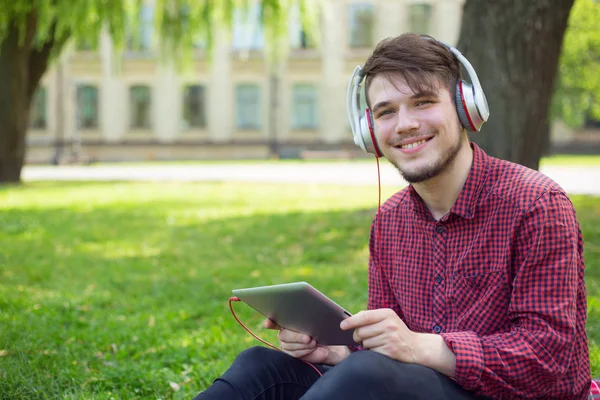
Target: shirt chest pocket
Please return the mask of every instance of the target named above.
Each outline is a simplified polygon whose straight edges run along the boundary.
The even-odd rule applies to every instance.
[[[453,275],[451,295],[456,326],[462,330],[472,330],[481,334],[498,329],[506,322],[509,301],[508,286],[505,268],[481,263],[465,263]]]
[[[496,287],[501,283],[499,279],[502,277],[501,271],[497,269],[490,270],[480,270],[472,271],[462,274],[458,274],[458,279],[461,287],[467,288],[470,290],[478,291],[487,289],[491,286]]]

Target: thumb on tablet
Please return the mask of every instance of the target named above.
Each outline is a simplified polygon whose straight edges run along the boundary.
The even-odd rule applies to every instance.
[[[264,327],[268,329],[280,330],[282,328],[270,319],[266,319],[264,323]]]

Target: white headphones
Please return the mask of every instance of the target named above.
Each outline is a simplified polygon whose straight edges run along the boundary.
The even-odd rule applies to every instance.
[[[489,109],[486,98],[475,71],[469,61],[455,48],[443,42],[439,42],[446,46],[457,58],[464,67],[468,74],[472,84],[461,80],[457,83],[455,91],[455,100],[458,117],[463,127],[472,132],[479,131],[489,117]],[[369,107],[365,111],[365,115],[360,116],[360,89],[364,76],[360,64],[355,69],[349,82],[347,93],[347,112],[355,144],[365,151],[379,157],[383,155],[377,143],[374,131],[374,121]],[[423,39],[432,40],[427,38]]]

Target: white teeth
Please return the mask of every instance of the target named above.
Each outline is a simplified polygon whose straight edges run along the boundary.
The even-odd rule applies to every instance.
[[[404,149],[408,149],[416,147],[426,142],[426,140],[419,140],[421,141],[414,142],[409,144],[401,145],[401,148]]]

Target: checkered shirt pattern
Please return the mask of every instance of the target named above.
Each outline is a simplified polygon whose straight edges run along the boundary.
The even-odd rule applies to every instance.
[[[412,331],[440,334],[456,356],[456,381],[466,389],[481,395],[502,399],[589,399],[591,382],[588,347],[586,332],[586,294],[584,282],[583,239],[572,204],[563,190],[553,181],[539,172],[489,156],[475,144],[471,144],[474,154],[472,169],[458,198],[448,214],[436,222],[412,185],[395,194],[382,205],[371,227],[368,309],[392,308]]]

